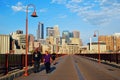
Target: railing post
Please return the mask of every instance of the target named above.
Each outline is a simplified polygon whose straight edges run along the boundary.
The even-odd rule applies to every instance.
[[[22,60],[22,54],[18,55],[20,56],[20,61],[19,68],[22,69],[23,69]]]
[[[5,54],[5,68],[6,66],[5,70],[5,74],[9,73],[8,72],[8,54],[9,53]]]
[[[118,65],[118,54],[116,52],[116,62]]]
[[[25,54],[22,54],[22,67],[25,67]]]
[[[110,64],[111,62],[111,53],[110,55]]]
[[[33,58],[32,60],[32,54],[28,55],[31,57],[28,58],[30,58],[29,62],[30,60],[30,65],[31,67],[33,63],[32,62]]]

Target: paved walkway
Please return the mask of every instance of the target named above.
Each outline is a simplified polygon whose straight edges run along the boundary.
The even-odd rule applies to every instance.
[[[51,80],[79,80],[77,73],[72,60],[71,56],[66,56],[66,57],[63,61],[62,63],[61,61],[61,63],[54,72],[55,73],[51,74],[50,78],[48,79]]]
[[[100,63],[97,62],[89,59],[85,57],[77,56],[72,56],[75,58],[73,58],[75,63],[76,63],[80,70],[80,71],[84,78],[84,80],[120,80],[120,69],[112,66],[111,64],[111,66],[106,64]]]
[[[38,73],[33,73],[26,77],[24,76],[19,77],[14,79],[15,80],[79,80],[78,77],[77,73],[73,64],[72,59],[69,55],[61,57],[55,62],[57,62],[56,65],[51,65],[51,73],[47,74],[46,73],[44,68],[42,68],[42,70]]]
[[[28,76],[27,77],[23,76],[13,79],[16,80],[120,80],[120,69],[118,68],[117,68],[104,64],[100,63],[99,65],[97,62],[87,59],[86,58],[74,55],[68,55],[58,58],[56,65],[51,65],[51,72],[48,74],[47,75],[43,66],[41,70],[39,73],[32,73]]]

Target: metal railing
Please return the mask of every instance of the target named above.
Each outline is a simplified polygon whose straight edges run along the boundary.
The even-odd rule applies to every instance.
[[[18,69],[20,69],[20,70],[24,68],[25,66],[25,54],[0,54],[0,74],[4,74],[2,75],[8,74],[8,72]],[[33,64],[32,54],[28,54],[28,66],[32,66]],[[66,55],[64,54],[57,54],[57,57],[60,57]],[[42,57],[41,62],[43,62],[44,53],[43,55],[42,53]]]
[[[10,71],[17,69],[23,69],[23,68],[25,65],[25,54],[0,54],[0,73],[6,74]],[[28,55],[28,66],[32,66],[32,55]]]
[[[110,53],[108,54],[104,53],[100,53],[100,59],[101,60],[112,62],[115,62],[116,64],[120,64],[120,53]],[[95,54],[91,54],[88,53],[84,54],[77,54],[75,55],[79,55],[92,58],[97,59],[98,59],[98,56],[99,54],[93,53]]]

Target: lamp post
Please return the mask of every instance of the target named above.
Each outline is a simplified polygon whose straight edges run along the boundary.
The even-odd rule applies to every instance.
[[[99,35],[99,31],[97,30],[95,31],[94,32],[94,37],[96,37],[96,31],[98,34],[98,63],[100,63],[100,56],[101,58],[100,53],[100,48]]]
[[[34,11],[31,16],[33,17],[37,17],[36,13],[36,9],[34,5],[32,4],[28,4],[26,8],[26,49],[25,62],[25,71],[24,76],[28,76],[28,71],[27,73],[28,67],[28,60],[27,62],[28,58],[28,7],[32,6],[34,9]]]

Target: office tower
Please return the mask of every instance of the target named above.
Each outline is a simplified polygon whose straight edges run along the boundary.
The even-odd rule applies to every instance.
[[[80,32],[78,31],[73,31],[73,37],[76,38],[80,38]]]
[[[37,35],[37,40],[42,39],[44,39],[44,24],[39,22],[38,24]]]
[[[55,32],[53,27],[47,27],[46,30],[46,35],[47,37],[52,36],[54,36],[54,32]]]
[[[69,31],[63,31],[62,34],[62,39],[65,39],[65,43],[69,43],[70,42],[69,35]]]
[[[54,27],[54,34],[55,32],[54,37],[60,37],[60,34],[59,27],[60,26],[56,25]]]
[[[70,38],[73,38],[73,32],[70,32],[69,35]]]

